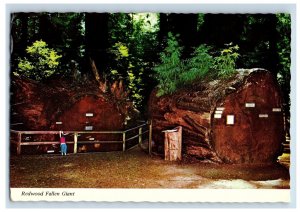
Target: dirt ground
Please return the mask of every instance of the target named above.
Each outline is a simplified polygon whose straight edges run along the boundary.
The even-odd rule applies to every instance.
[[[19,156],[11,155],[10,162],[10,187],[16,188],[20,187],[35,188],[215,188],[219,189],[234,188],[268,188],[285,189],[289,188],[289,172],[288,167],[280,164],[264,165],[222,165],[209,163],[205,163],[187,158],[180,162],[173,162],[165,161],[161,156],[149,156],[138,148],[133,149],[125,152],[109,152],[77,154],[70,154],[66,156],[62,156],[57,154],[37,155],[23,155]]]

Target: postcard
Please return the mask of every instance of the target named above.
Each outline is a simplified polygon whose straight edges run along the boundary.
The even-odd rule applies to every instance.
[[[9,171],[10,200],[14,202],[35,201],[63,202],[68,201],[125,202],[197,202],[290,203],[292,186],[291,151],[295,140],[291,139],[291,106],[294,100],[290,96],[291,91],[292,37],[292,11],[277,12],[255,13],[237,9],[235,13],[230,13],[226,10],[205,10],[198,4],[189,11],[180,12],[180,8],[155,10],[155,5],[149,5],[148,10],[134,7],[129,11],[121,7],[117,11],[108,6],[94,5],[73,5],[66,11],[61,7],[34,5],[22,9],[22,5],[8,5],[10,66],[8,75],[10,80]]]

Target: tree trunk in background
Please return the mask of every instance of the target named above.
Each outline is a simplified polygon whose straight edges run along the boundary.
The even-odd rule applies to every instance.
[[[168,23],[168,17],[166,13],[160,13],[159,16],[159,27],[158,38],[160,43],[163,44],[164,44],[167,38],[168,30],[169,32]],[[164,47],[163,45],[160,45],[161,48],[160,51],[163,51]]]
[[[179,44],[184,47],[182,54],[183,58],[186,58],[190,56],[190,55],[193,51],[193,47],[194,47],[198,44],[197,37],[197,28],[198,14],[170,14],[170,21],[169,25],[174,27],[173,28],[172,30],[174,34],[179,34]]]
[[[267,40],[269,41],[268,56],[266,60],[266,69],[271,71],[274,75],[275,76],[277,76],[278,70],[279,59],[278,54],[277,43],[279,39],[278,31],[276,30],[277,22],[277,18],[275,14],[270,14],[268,19],[267,17],[266,26],[268,27],[266,30],[266,34],[268,34]]]
[[[91,58],[94,61],[97,68],[101,73],[99,73],[101,76],[107,66],[108,58],[107,50],[109,46],[108,37],[108,24],[109,14],[107,13],[86,13],[85,16],[85,24],[86,54],[86,61],[87,67],[90,67],[89,63]],[[91,71],[91,69],[88,70]]]
[[[22,26],[21,30],[22,30],[21,32],[21,36],[19,48],[24,51],[27,48],[28,44],[28,16],[24,13],[22,13],[20,17],[21,19]]]
[[[14,63],[19,57],[24,57],[25,55],[25,51],[28,45],[28,16],[24,13],[15,13],[11,15],[11,48],[12,46],[11,53],[11,59],[12,65],[15,65],[11,68],[15,69],[17,68],[16,66],[16,62]]]
[[[193,51],[193,47],[194,47],[198,44],[197,33],[197,28],[198,14],[176,14],[174,13],[170,14],[160,13],[160,27],[159,36],[158,36],[161,42],[165,41],[167,37],[168,32],[172,32],[173,34],[174,35],[179,34],[179,40],[178,38],[179,45],[184,47],[182,56],[185,58],[189,56]]]
[[[237,44],[239,45],[241,37],[244,27],[246,15],[230,14],[205,14],[204,18],[204,22],[201,28],[199,33],[201,42],[206,44],[215,46],[219,48],[224,48],[224,44],[227,44],[231,42],[236,45]]]
[[[41,13],[39,17],[39,34],[40,38],[38,39],[41,39],[47,43],[50,47],[55,44],[54,39],[55,36],[56,38],[55,31],[54,33],[50,18],[50,14],[46,13]],[[48,33],[51,31],[53,33]]]

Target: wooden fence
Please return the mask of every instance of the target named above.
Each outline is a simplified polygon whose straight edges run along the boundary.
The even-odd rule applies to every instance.
[[[78,144],[87,144],[114,143],[118,143],[122,144],[122,150],[125,151],[126,149],[126,142],[138,138],[138,144],[141,145],[143,140],[143,135],[147,133],[148,135],[148,153],[151,154],[152,152],[152,121],[148,121],[135,127],[121,131],[64,131],[64,133],[70,134],[74,134],[74,141],[67,141],[67,144],[74,144],[74,153],[77,154],[77,148]],[[24,131],[10,130],[11,134],[11,144],[15,144],[17,149],[17,155],[21,155],[22,146],[35,145],[54,145],[61,143],[58,141],[23,141],[21,136],[28,135],[52,135],[59,134],[59,131]],[[114,141],[98,141],[100,140],[79,141],[77,137],[81,134],[122,134],[122,140]],[[138,134],[134,135],[131,137],[127,138],[128,133],[133,131],[138,129]],[[148,126],[148,129],[143,131],[143,127]],[[13,138],[13,134],[17,135],[16,139]]]

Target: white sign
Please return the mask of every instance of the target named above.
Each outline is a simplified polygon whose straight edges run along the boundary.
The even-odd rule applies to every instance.
[[[57,125],[61,125],[63,123],[61,122],[56,122]]]
[[[281,112],[281,108],[273,108],[272,111],[275,112]]]
[[[86,117],[93,117],[93,113],[86,113]]]
[[[234,125],[234,115],[227,115],[226,120],[226,124],[229,125]]]
[[[217,111],[219,110],[215,111],[215,114],[222,114],[224,112],[222,111]]]
[[[250,108],[254,108],[255,107],[255,103],[245,103],[245,107]]]
[[[217,107],[216,110],[221,111],[222,111],[226,108],[222,107]]]
[[[214,114],[214,118],[218,119],[222,118],[222,114]]]
[[[96,140],[93,138],[89,138],[89,140]]]
[[[93,126],[85,126],[85,130],[93,130]]]
[[[259,118],[268,118],[268,114],[259,114]]]

